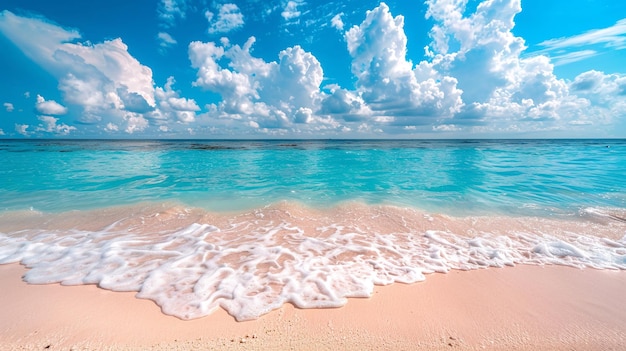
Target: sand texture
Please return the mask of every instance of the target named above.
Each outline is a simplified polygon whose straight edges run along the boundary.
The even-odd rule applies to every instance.
[[[430,274],[425,282],[409,285],[397,284],[376,288],[373,297],[366,299],[350,299],[345,307],[334,309],[301,310],[287,305],[254,321],[238,322],[222,310],[204,318],[186,321],[162,314],[158,306],[151,301],[136,299],[133,293],[110,292],[94,286],[27,285],[20,279],[27,270],[18,264],[0,265],[0,350],[317,350],[623,350],[626,343],[626,272],[588,269],[583,270],[557,266],[519,266],[511,268],[470,271],[453,271],[447,274]]]

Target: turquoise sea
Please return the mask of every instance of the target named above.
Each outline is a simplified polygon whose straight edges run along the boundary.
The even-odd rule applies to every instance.
[[[180,201],[186,204],[219,211],[255,208],[282,200],[295,201],[315,207],[333,206],[344,201],[360,201],[370,204],[393,204],[453,214],[486,214],[490,213],[548,215],[572,214],[585,207],[626,208],[626,140],[407,140],[355,141],[351,140],[297,141],[114,141],[104,140],[84,141],[0,141],[0,207],[4,210],[32,209],[53,212],[96,208],[147,201]]]
[[[220,306],[240,320],[255,318],[288,302],[301,307],[334,307],[346,304],[346,297],[370,295],[374,284],[422,281],[427,273],[526,264],[558,264],[605,269],[626,269],[626,140],[93,140],[0,140],[0,263],[20,262],[31,268],[25,278],[30,283],[97,284],[106,289],[138,292],[138,297],[155,300],[165,312],[185,319],[202,317]]]

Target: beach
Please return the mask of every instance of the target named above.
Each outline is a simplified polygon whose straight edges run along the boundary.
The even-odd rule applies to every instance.
[[[7,141],[0,152],[9,167],[0,168],[0,309],[0,350],[171,350],[175,349],[346,350],[484,350],[620,350],[626,342],[626,236],[626,189],[624,183],[626,142],[572,141],[390,141],[62,141]]]
[[[452,271],[446,274],[430,274],[425,282],[376,287],[372,297],[350,299],[344,307],[329,309],[298,309],[288,304],[253,321],[237,322],[221,308],[207,317],[186,321],[162,314],[155,302],[135,298],[132,292],[112,292],[92,286],[28,285],[20,278],[27,270],[19,264],[0,265],[0,310],[4,311],[0,323],[0,344],[3,349],[28,350],[146,350],[202,350],[206,349],[313,350],[347,349],[394,350],[501,350],[619,350],[626,342],[626,306],[622,303],[626,292],[626,275],[621,271],[584,269],[556,266],[520,266],[469,271]]]

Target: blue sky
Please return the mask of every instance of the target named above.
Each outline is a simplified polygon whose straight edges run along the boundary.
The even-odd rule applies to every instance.
[[[0,71],[0,138],[356,138],[626,137],[626,14],[626,2],[582,0],[483,0],[370,1],[366,0],[318,1],[271,1],[119,0],[83,2],[72,0],[5,0],[0,7]]]

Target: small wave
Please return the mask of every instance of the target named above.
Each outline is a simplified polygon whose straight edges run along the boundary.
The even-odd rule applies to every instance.
[[[453,217],[406,208],[349,203],[330,209],[313,209],[294,203],[283,202],[241,213],[214,213],[199,209],[167,204],[102,209],[96,212],[70,212],[59,214],[23,213],[10,223],[0,221],[0,263],[20,262],[30,268],[24,279],[30,283],[93,284],[115,291],[137,291],[137,297],[154,300],[165,313],[184,319],[206,316],[221,307],[238,320],[254,319],[287,303],[303,308],[325,308],[343,306],[349,297],[370,297],[374,286],[397,282],[412,283],[424,280],[429,273],[531,264],[553,264],[604,269],[626,269],[626,227],[622,221],[555,220],[531,217]],[[591,209],[583,212],[602,217],[604,212]]]

